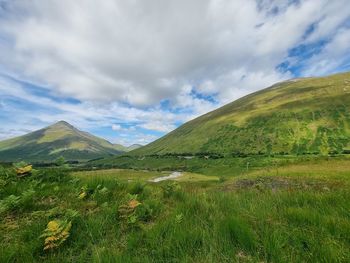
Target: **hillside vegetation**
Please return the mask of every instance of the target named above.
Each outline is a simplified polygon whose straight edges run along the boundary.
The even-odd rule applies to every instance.
[[[327,160],[317,159],[280,167],[268,163],[225,180],[210,180],[197,174],[190,175],[195,181],[180,179],[176,182],[149,183],[149,179],[164,174],[159,172],[120,170],[78,172],[70,175],[62,168],[35,170],[28,176],[19,179],[12,169],[0,169],[0,237],[0,262],[204,262],[350,262],[350,182],[349,159],[335,158]],[[221,172],[217,170],[218,177]]]
[[[201,153],[216,153],[233,155],[260,154],[314,154],[345,153],[350,152],[350,73],[343,73],[326,77],[297,79],[276,84],[271,87],[249,95],[186,123],[165,136],[146,146],[131,152],[135,155],[170,154],[186,153],[190,154]]]
[[[125,147],[121,145],[115,145],[103,139],[77,129],[68,123],[63,121],[60,121],[55,124],[40,130],[18,137],[0,142],[0,161],[14,161],[18,160],[35,161],[51,161],[61,156],[62,156],[67,160],[88,160],[105,156],[119,154],[125,151]]]

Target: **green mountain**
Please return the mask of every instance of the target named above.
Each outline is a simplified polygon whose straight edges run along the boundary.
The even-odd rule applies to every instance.
[[[137,144],[133,144],[127,147],[125,147],[125,151],[128,152],[134,150],[135,150],[142,147],[144,145]]]
[[[114,148],[115,149],[122,152],[129,152],[133,150],[135,150],[143,146],[139,144],[133,144],[129,146],[124,146],[120,144],[113,144]]]
[[[67,160],[80,160],[80,161],[93,159],[111,155],[119,154],[126,151],[124,146],[120,145],[115,145],[103,139],[77,129],[68,123],[63,121],[60,121],[55,124],[40,130],[18,137],[0,142],[0,161],[14,161],[18,160],[35,161],[51,161],[61,156],[62,156]]]
[[[350,72],[325,77],[296,79],[278,83],[266,89],[251,94],[186,123],[163,137],[131,153],[135,155],[167,154],[172,153],[216,153],[232,155],[259,154],[320,154],[350,152]]]

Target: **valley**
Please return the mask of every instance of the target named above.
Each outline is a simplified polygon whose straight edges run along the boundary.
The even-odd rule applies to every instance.
[[[0,0],[0,263],[350,263],[350,0],[146,0],[102,0]]]
[[[347,90],[350,77],[350,72],[319,78],[310,78],[286,81],[242,98],[188,122],[157,140],[145,146],[134,145],[129,148],[111,143],[103,139],[82,131],[63,121],[25,135],[0,142],[0,235],[3,241],[0,245],[0,262],[240,262],[350,262],[350,129],[350,96]]]

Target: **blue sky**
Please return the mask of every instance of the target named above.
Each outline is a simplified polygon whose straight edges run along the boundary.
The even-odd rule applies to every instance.
[[[350,11],[347,0],[328,1],[324,0],[285,1],[279,0],[228,0],[128,1],[114,0],[96,1],[44,0],[22,1],[0,0],[0,140],[24,134],[62,120],[67,121],[78,128],[106,138],[112,142],[127,145],[135,143],[147,144],[187,121],[245,95],[286,79],[297,77],[320,76],[350,70]]]

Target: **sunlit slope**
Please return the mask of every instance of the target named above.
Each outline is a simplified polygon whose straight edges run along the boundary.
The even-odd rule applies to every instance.
[[[43,129],[15,138],[0,142],[0,161],[7,161],[21,160],[34,161],[48,161],[53,160],[60,156],[64,157],[68,160],[87,160],[115,154],[121,153],[120,146],[111,144],[110,142],[79,130],[66,122],[61,121],[44,129]]]
[[[238,155],[243,154],[286,153],[291,154],[341,152],[350,151],[350,72],[325,77],[297,79],[276,84],[268,88],[244,97],[195,119],[187,123],[151,144],[132,152],[137,155],[176,153],[217,153]]]

